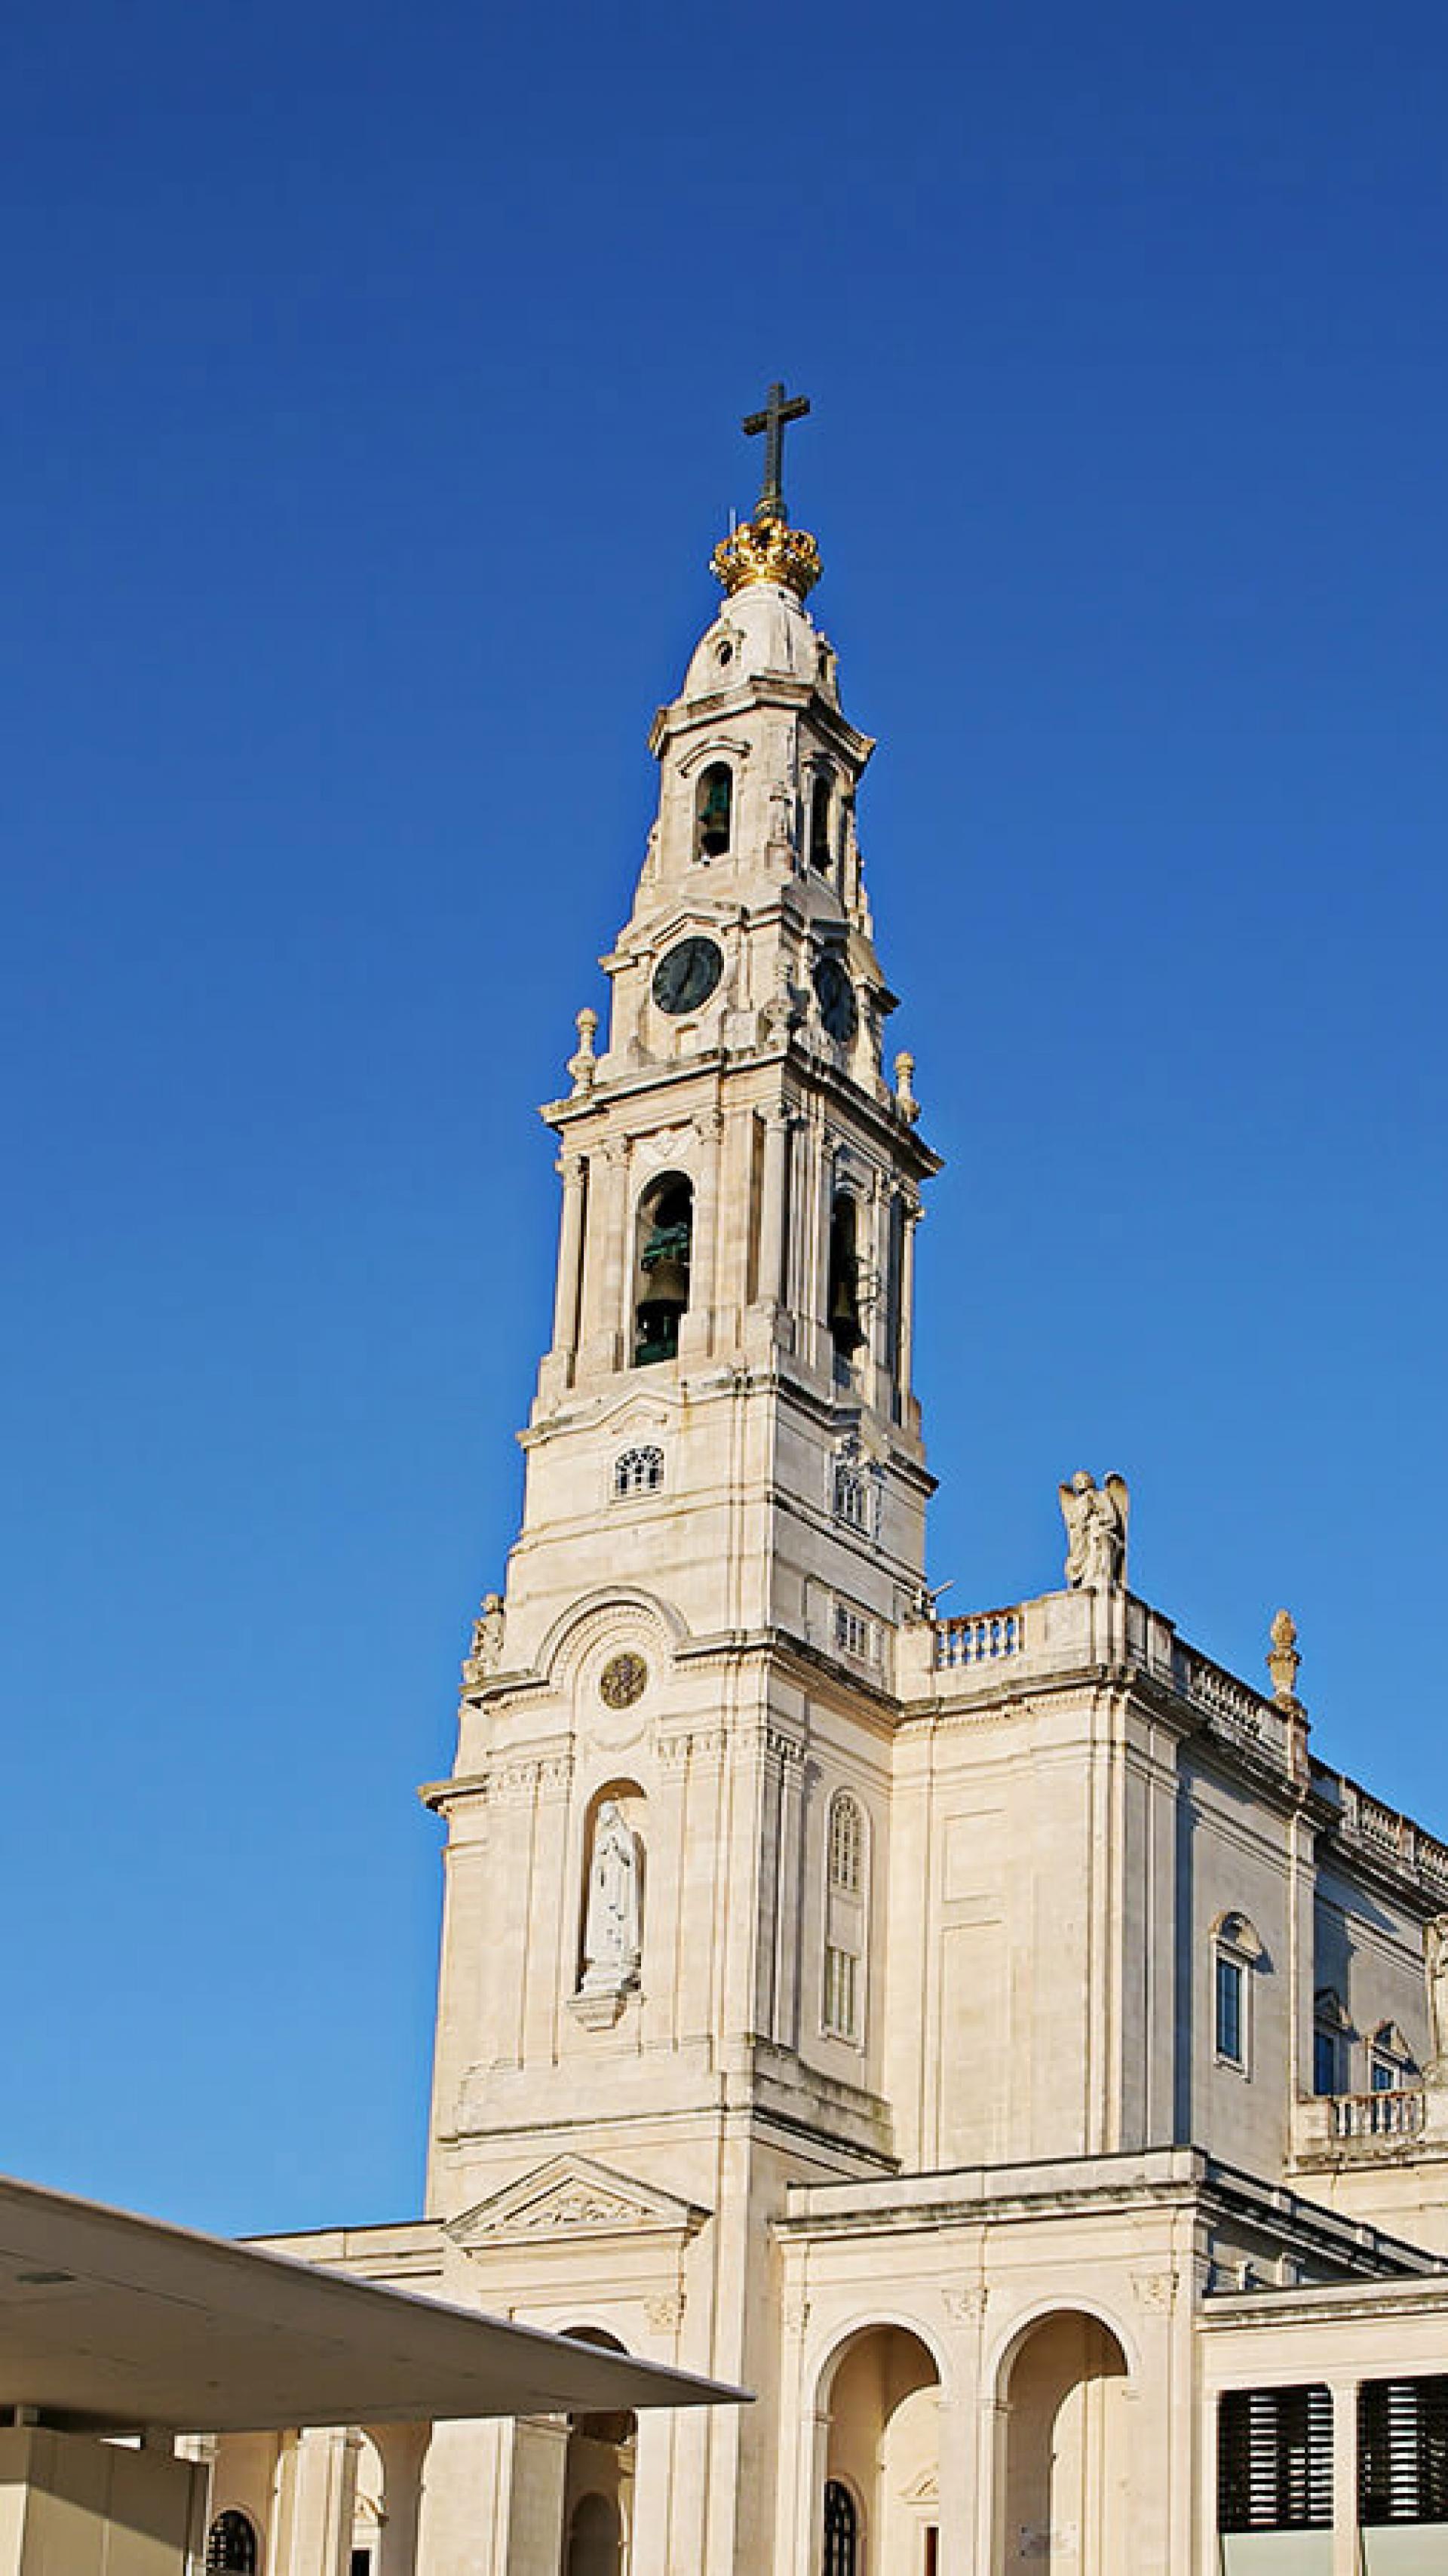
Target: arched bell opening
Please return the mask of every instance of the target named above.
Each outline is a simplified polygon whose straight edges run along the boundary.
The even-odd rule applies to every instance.
[[[636,1230],[633,1363],[642,1366],[677,1356],[680,1318],[688,1309],[693,1227],[693,1186],[686,1176],[671,1172],[652,1182],[639,1201]]]
[[[695,857],[710,861],[728,854],[732,837],[733,775],[728,763],[716,762],[708,765],[701,774],[696,792],[695,811]]]
[[[833,839],[833,814],[834,802],[832,784],[828,776],[820,775],[815,778],[811,796],[809,838],[809,858],[811,867],[826,875],[832,873],[834,860]]]
[[[819,2504],[823,2576],[927,2576],[937,2565],[939,2545],[939,2373],[934,2356],[919,2336],[897,2324],[881,2324],[857,2332],[826,2367],[821,2401],[828,2420],[824,2492]]]
[[[564,2485],[564,2505],[560,2576],[628,2576],[631,2553],[637,2421],[632,2410],[570,2414]],[[627,2348],[604,2329],[582,2327],[570,2330],[569,2339],[622,2355]]]
[[[847,1372],[853,1357],[866,1340],[861,1314],[857,1202],[850,1192],[842,1189],[835,1194],[831,1210],[827,1320],[838,1368]]]
[[[1102,2319],[1078,2310],[1051,2312],[1028,2327],[1002,2364],[1000,2393],[1004,2402],[1005,2456],[998,2562],[1007,2572],[1030,2565],[1033,2576],[1127,2576],[1134,2564],[1125,2406],[1129,2382],[1128,2362],[1118,2338]]]

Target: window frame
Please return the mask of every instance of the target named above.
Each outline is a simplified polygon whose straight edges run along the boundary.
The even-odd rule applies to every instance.
[[[665,1452],[661,1444],[654,1442],[636,1442],[617,1454],[613,1461],[610,1483],[611,1499],[618,1504],[648,1499],[664,1490],[666,1478]],[[626,1469],[631,1472],[636,1462],[647,1462],[646,1481],[630,1476],[630,1481],[623,1481]]]
[[[1214,2063],[1250,2081],[1252,2076],[1254,2025],[1254,1973],[1266,1959],[1265,1946],[1250,1919],[1238,1909],[1226,1909],[1211,1926],[1211,1977],[1210,2000]],[[1223,2008],[1224,1975],[1233,1977],[1236,2000],[1236,2052],[1224,2044]]]
[[[1248,2021],[1246,1963],[1220,1940],[1214,1944],[1213,1987],[1214,2056],[1217,2063],[1245,2075],[1250,2063]],[[1226,2015],[1223,2002],[1229,1995],[1232,1999],[1230,2018],[1235,2026],[1230,2039],[1225,2034]]]

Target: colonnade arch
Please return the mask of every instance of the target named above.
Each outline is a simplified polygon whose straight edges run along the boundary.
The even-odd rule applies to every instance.
[[[630,2410],[607,2413],[576,2413],[570,2416],[564,2470],[562,2526],[559,2576],[628,2576],[631,2558],[638,2419]],[[570,2339],[622,2354],[628,2348],[604,2328],[579,2326],[568,2330]]]
[[[939,2542],[939,2409],[942,2381],[938,2360],[919,2332],[904,2324],[884,2320],[857,2327],[834,2347],[821,2369],[817,2406],[826,2426],[823,2485],[817,2501],[815,2553],[831,2576],[935,2576]]]
[[[992,2564],[1007,2576],[1027,2567],[1042,2576],[1126,2576],[1135,2564],[1127,2410],[1132,2373],[1122,2339],[1102,2315],[1080,2308],[1051,2308],[1018,2326],[1000,2358],[995,2379],[997,2438],[995,2461]]]

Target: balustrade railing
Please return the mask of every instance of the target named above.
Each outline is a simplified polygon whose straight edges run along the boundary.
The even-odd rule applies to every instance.
[[[1421,2135],[1425,2121],[1425,2095],[1421,2089],[1395,2089],[1330,2097],[1331,2135],[1334,2141],[1393,2140]]]
[[[1025,1646],[1025,1614],[1020,1606],[934,1622],[933,1661],[936,1669],[961,1669],[988,1663],[1022,1654]]]

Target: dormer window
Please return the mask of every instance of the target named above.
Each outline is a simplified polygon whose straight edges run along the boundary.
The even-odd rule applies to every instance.
[[[695,856],[703,860],[712,860],[726,855],[731,847],[732,824],[733,775],[728,763],[716,762],[706,767],[700,777],[696,797],[696,823]]]
[[[822,873],[829,874],[833,867],[832,826],[833,793],[829,778],[822,775],[816,778],[812,794],[810,813],[809,856],[811,866]]]

